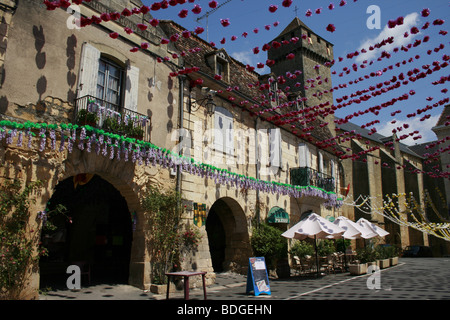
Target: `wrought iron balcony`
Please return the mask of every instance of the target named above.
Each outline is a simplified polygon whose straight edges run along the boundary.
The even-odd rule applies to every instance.
[[[329,192],[335,192],[335,179],[328,175],[317,171],[317,170],[307,167],[302,167],[298,168],[292,168],[290,171],[291,184],[301,186],[313,186],[321,188]]]
[[[81,125],[89,125],[96,128],[101,129],[107,132],[116,133],[124,136],[149,142],[151,137],[151,119],[144,115],[136,112],[88,95],[79,98],[75,100],[75,106],[74,123]]]

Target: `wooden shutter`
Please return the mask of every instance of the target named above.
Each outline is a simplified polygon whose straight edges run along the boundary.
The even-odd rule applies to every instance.
[[[269,134],[269,157],[270,165],[274,167],[282,167],[282,150],[281,145],[282,141],[281,136],[281,132],[279,128],[275,128],[277,129],[270,129]]]
[[[125,97],[125,108],[133,111],[137,112],[138,98],[139,75],[139,68],[129,65],[127,68],[126,76]]]
[[[300,143],[299,146],[299,152],[298,150],[299,156],[299,167],[309,167],[311,166],[310,159],[310,153],[308,145],[305,143]]]
[[[77,97],[79,98],[87,95],[96,96],[99,65],[100,51],[93,46],[88,43],[84,43],[82,49],[78,82],[78,93]]]
[[[233,121],[232,114],[224,108],[220,107],[216,107],[214,115],[215,119],[214,130],[214,146],[215,150],[224,152],[231,155],[234,154],[234,144]]]

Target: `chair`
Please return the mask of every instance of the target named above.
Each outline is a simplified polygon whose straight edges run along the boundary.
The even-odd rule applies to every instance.
[[[86,261],[75,261],[70,264],[75,265],[77,265],[80,269],[80,277],[84,276],[83,275],[87,276],[89,286],[91,283],[91,269],[90,264]]]
[[[335,272],[334,271],[333,266],[333,262],[332,255],[328,255],[328,256],[320,258],[320,270],[324,269],[324,272],[328,273],[331,271]]]
[[[295,270],[295,274],[301,274],[302,270],[302,267],[300,258],[298,256],[294,256],[293,259],[294,259],[293,262],[294,262],[293,265],[293,269]]]
[[[305,272],[305,274],[309,272],[307,271],[311,272],[312,267],[315,265],[313,260],[311,256],[307,255],[306,255],[304,259],[301,260],[302,271],[303,269]]]
[[[334,271],[339,270],[344,273],[345,269],[343,258],[344,255],[339,253],[334,253],[333,256],[333,267]]]

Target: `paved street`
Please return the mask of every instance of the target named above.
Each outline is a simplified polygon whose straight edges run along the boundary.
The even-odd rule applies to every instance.
[[[216,284],[207,288],[207,294],[208,300],[224,300],[231,301],[235,300],[258,301],[293,300],[433,300],[450,300],[450,258],[400,258],[397,266],[384,269],[378,274],[358,276],[351,276],[347,273],[328,274],[319,278],[302,276],[297,276],[286,279],[274,279],[270,280],[271,295],[263,294],[256,296],[246,294],[246,276],[229,273],[218,274]],[[158,295],[125,285],[99,285],[83,288],[79,291],[61,290],[48,292],[40,296],[40,300],[164,300],[166,295]],[[203,288],[195,288],[190,290],[190,299],[195,300],[203,300]],[[170,292],[170,299],[183,299],[183,291]]]

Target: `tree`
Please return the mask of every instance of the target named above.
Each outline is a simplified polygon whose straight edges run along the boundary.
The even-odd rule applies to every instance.
[[[180,267],[181,254],[184,251],[195,250],[201,237],[196,227],[183,226],[182,221],[184,210],[181,197],[178,193],[172,190],[162,192],[156,187],[150,186],[148,191],[142,201],[142,205],[145,210],[146,217],[149,228],[149,246],[151,254],[151,279],[154,284],[166,284],[166,278],[165,273],[172,270]]]
[[[287,252],[287,240],[281,236],[282,231],[276,228],[265,223],[260,223],[258,227],[254,228],[253,229],[251,240],[251,244],[254,252],[257,256],[265,257],[266,262],[269,269],[275,269],[277,265],[278,260],[286,256]]]

